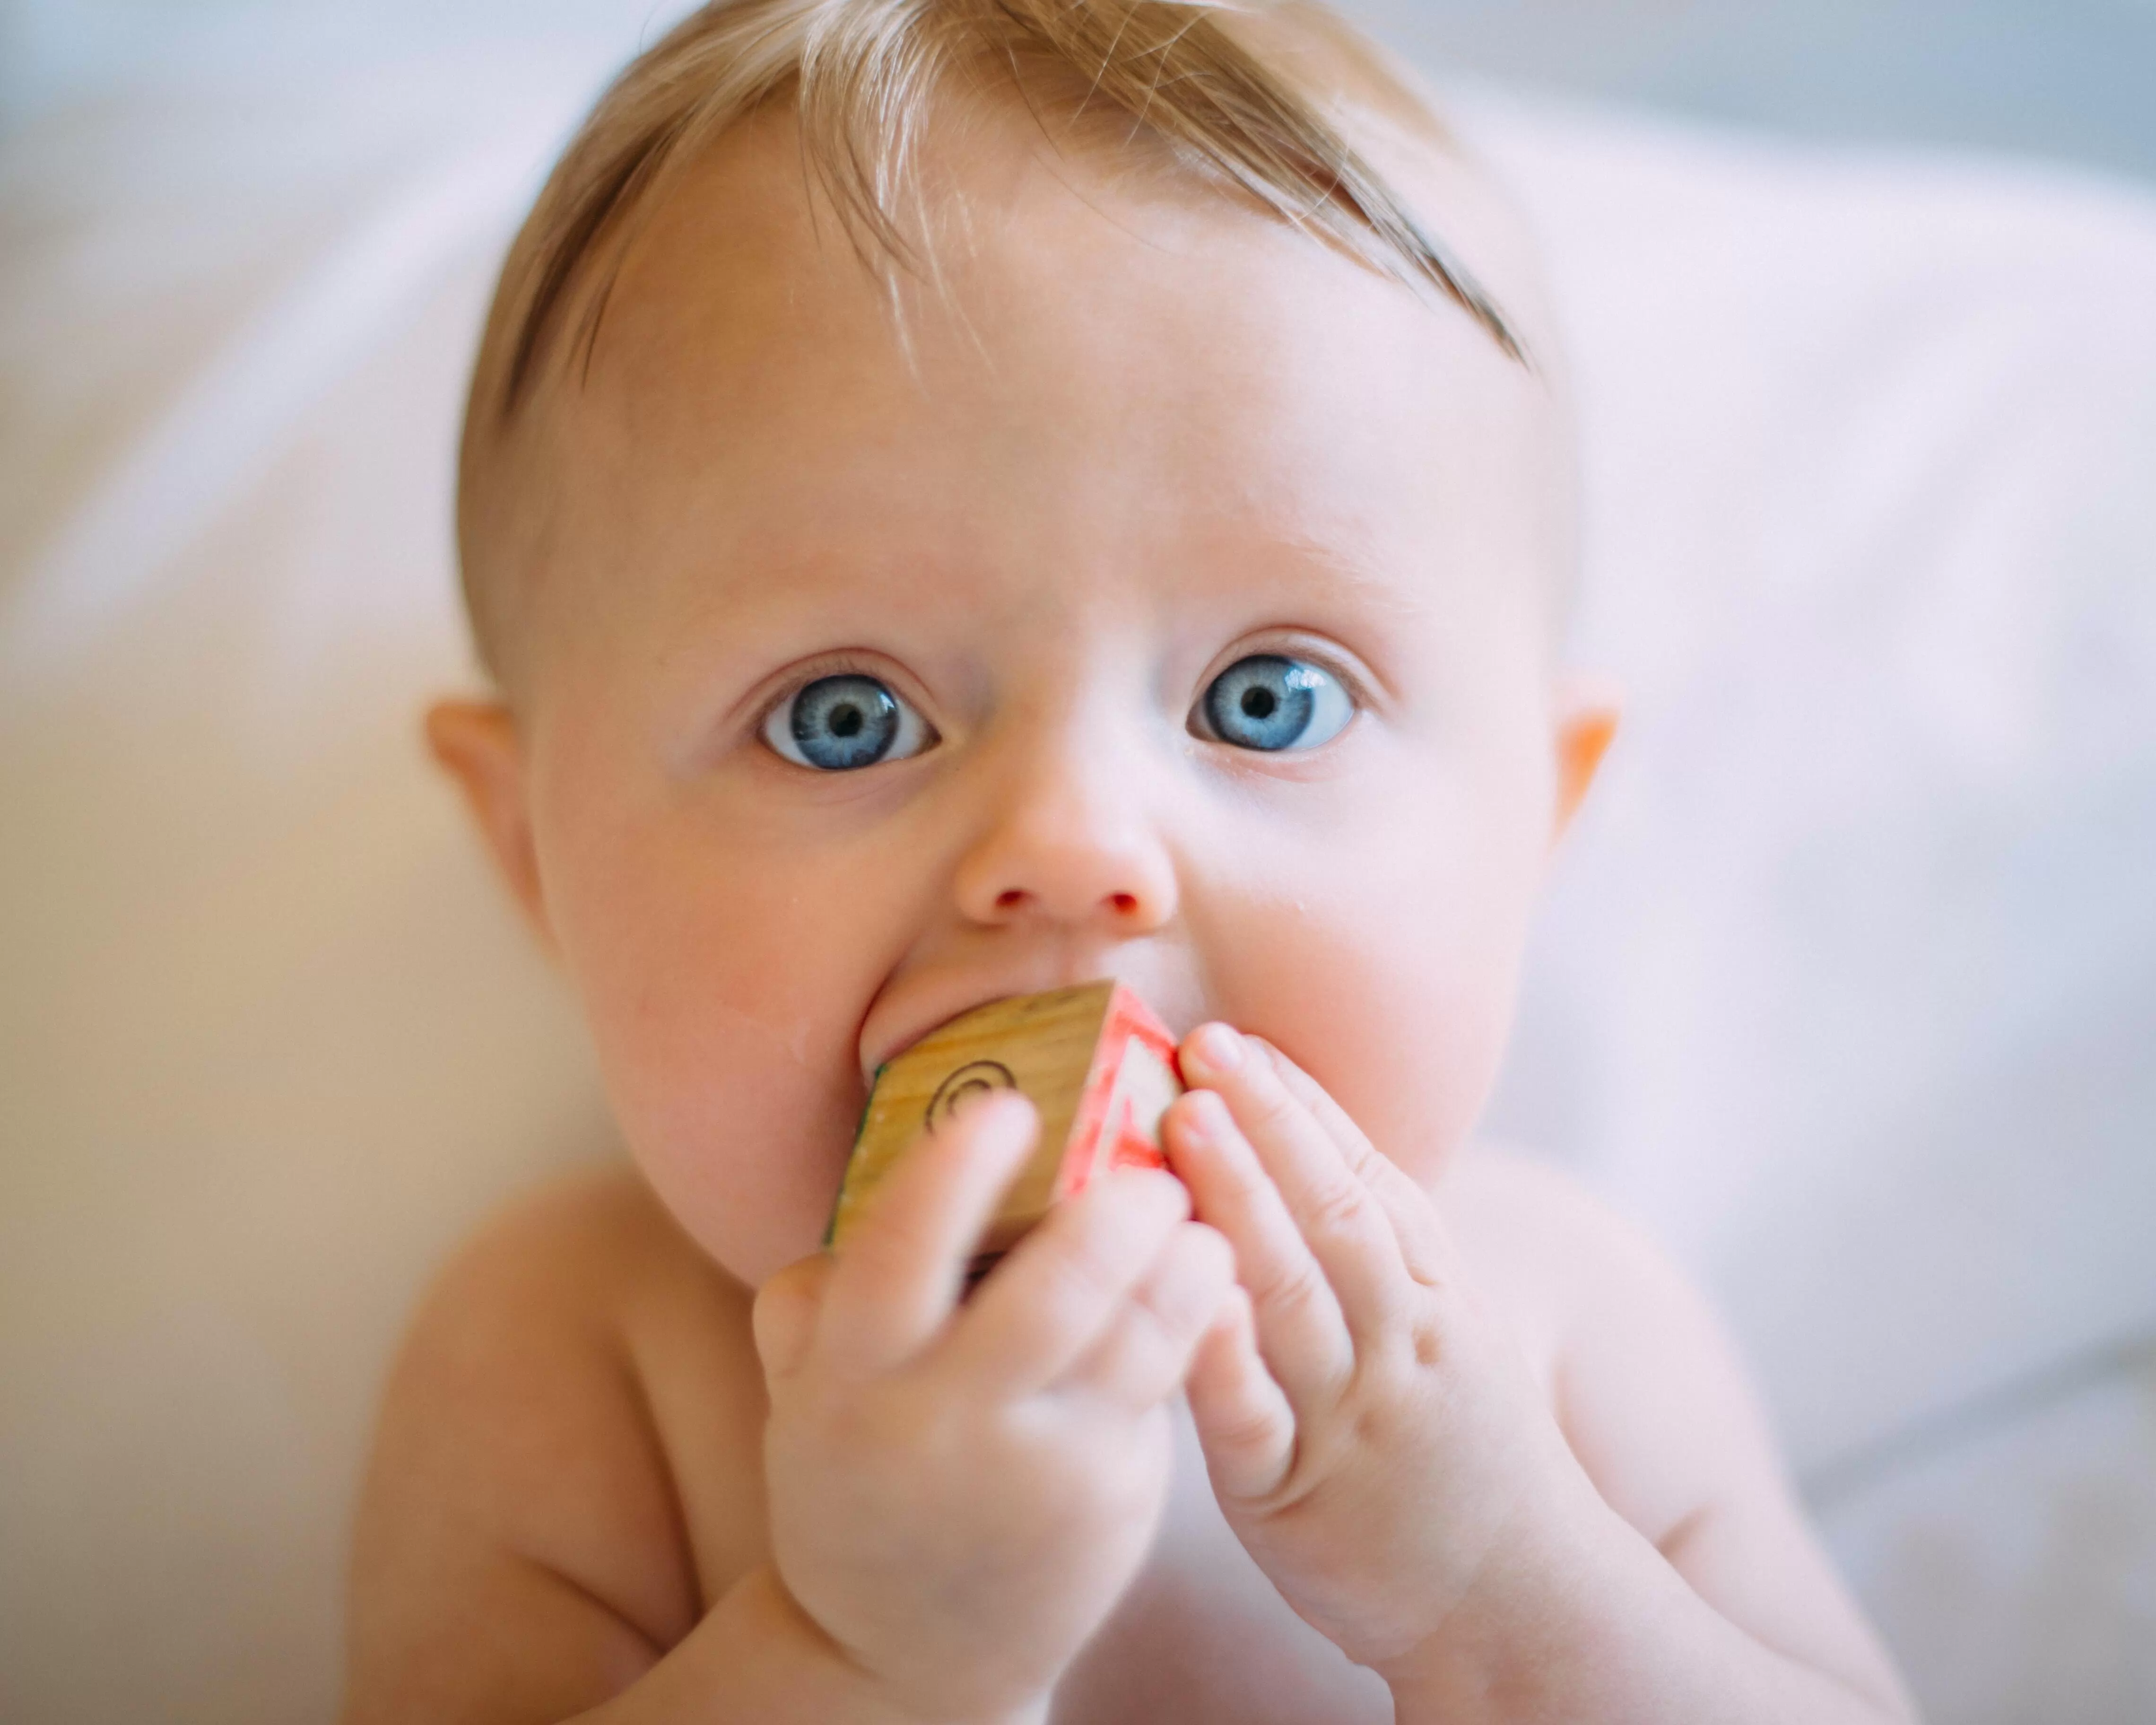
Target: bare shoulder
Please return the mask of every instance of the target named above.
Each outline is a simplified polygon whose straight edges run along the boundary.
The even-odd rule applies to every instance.
[[[1780,1484],[1781,1471],[1774,1444],[1735,1348],[1705,1296],[1649,1237],[1558,1168],[1522,1154],[1476,1146],[1448,1174],[1445,1195],[1467,1255],[1481,1279],[1515,1312],[1543,1365],[1559,1420],[1573,1447],[1611,1505],[1660,1545],[1710,1497],[1743,1480],[1748,1487]]]
[[[1476,1148],[1448,1173],[1441,1194],[1477,1279],[1516,1314],[1545,1378],[1560,1429],[1607,1504],[1652,1543],[1701,1596],[1767,1645],[1841,1676],[1855,1688],[1907,1709],[1893,1668],[1823,1552],[1794,1491],[1775,1438],[1736,1347],[1705,1296],[1650,1238],[1558,1169],[1514,1153]]]
[[[356,1528],[352,1582],[350,1718],[564,1717],[614,1692],[688,1631],[702,1611],[707,1568],[762,1537],[758,1516],[730,1517],[725,1493],[702,1492],[703,1525],[689,1524],[679,1454],[684,1400],[707,1413],[695,1464],[709,1478],[750,1469],[741,1501],[757,1504],[753,1440],[764,1413],[747,1327],[747,1296],[685,1238],[631,1171],[612,1168],[580,1173],[524,1200],[488,1224],[456,1255],[423,1302],[392,1373]]]

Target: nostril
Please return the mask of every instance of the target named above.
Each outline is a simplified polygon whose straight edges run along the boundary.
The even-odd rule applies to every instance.
[[[1111,896],[1111,902],[1115,911],[1121,915],[1131,915],[1137,910],[1137,898],[1129,892],[1118,891]]]

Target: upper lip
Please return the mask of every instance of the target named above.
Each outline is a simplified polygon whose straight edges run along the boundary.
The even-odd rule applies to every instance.
[[[1034,962],[1004,967],[991,973],[952,971],[947,978],[923,984],[917,993],[909,993],[901,1009],[894,1006],[886,1018],[880,994],[865,1019],[859,1045],[864,1081],[870,1083],[880,1066],[939,1026],[974,1008],[997,999],[1045,992],[1100,980],[1113,980],[1146,991],[1112,953],[1096,953],[1083,963],[1075,954],[1061,957],[1044,952]]]

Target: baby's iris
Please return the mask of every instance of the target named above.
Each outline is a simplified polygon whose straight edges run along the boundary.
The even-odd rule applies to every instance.
[[[1223,671],[1205,690],[1199,704],[1206,728],[1215,739],[1235,747],[1264,752],[1315,748],[1338,734],[1353,716],[1353,706],[1344,687],[1331,674],[1310,663],[1274,654],[1245,657]]]
[[[762,729],[763,738],[778,754],[797,764],[823,771],[849,771],[918,753],[934,738],[924,720],[880,680],[862,674],[849,673],[819,678],[773,710]]]

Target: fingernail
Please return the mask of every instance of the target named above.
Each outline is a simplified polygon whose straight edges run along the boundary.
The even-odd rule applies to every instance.
[[[985,1090],[960,1096],[952,1102],[943,1119],[949,1123],[964,1118],[977,1133],[984,1132],[993,1140],[1014,1137],[1025,1132],[1029,1124],[1029,1111],[1023,1092],[1003,1090]]]
[[[1247,1050],[1243,1038],[1226,1024],[1214,1024],[1203,1028],[1196,1040],[1196,1050],[1201,1064],[1220,1072],[1233,1072],[1242,1067],[1246,1059]]]

